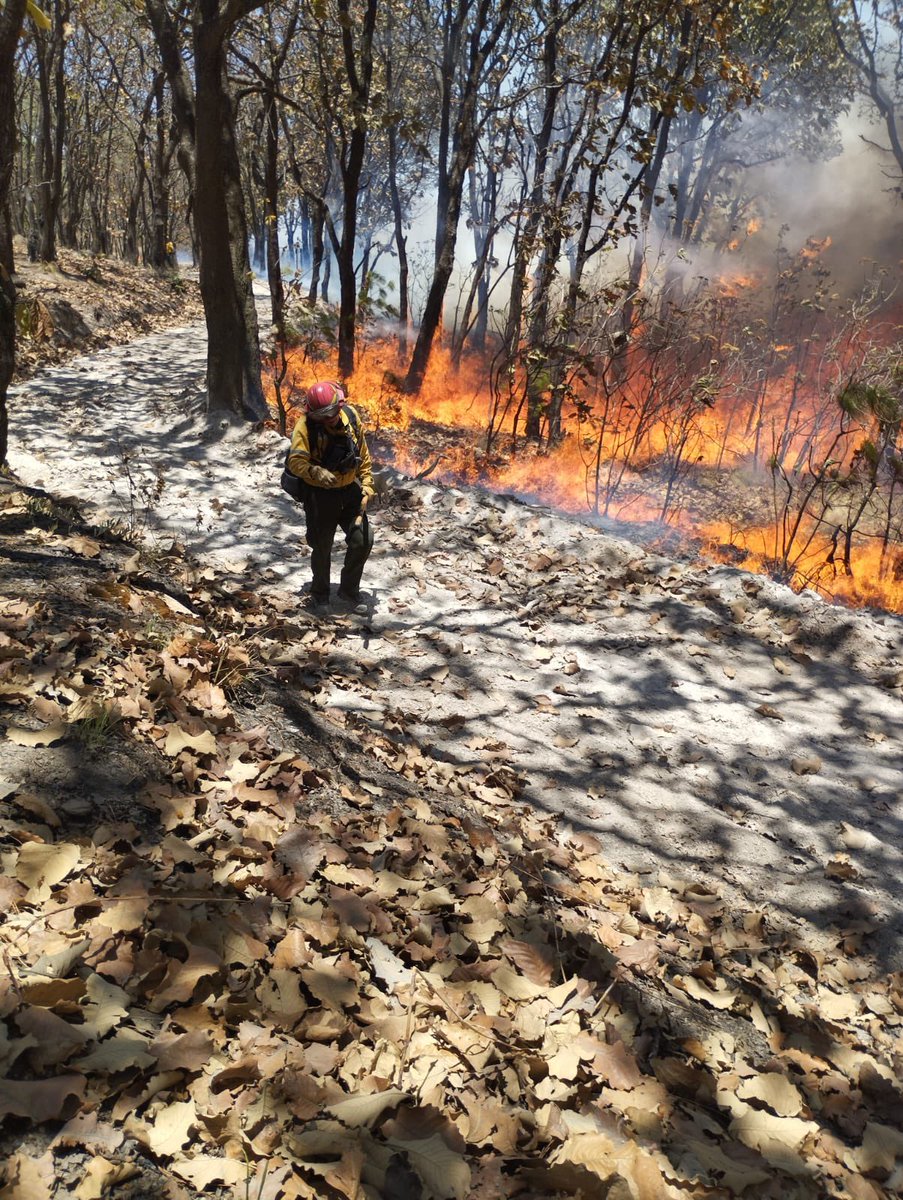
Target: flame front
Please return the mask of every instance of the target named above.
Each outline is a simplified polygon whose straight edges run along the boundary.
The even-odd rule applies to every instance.
[[[447,349],[436,347],[420,395],[402,395],[396,341],[390,338],[363,346],[349,389],[350,399],[362,406],[375,433],[387,434],[396,467],[412,476],[431,467],[431,478],[454,484],[478,485],[546,503],[565,512],[674,527],[687,534],[705,557],[774,576],[796,588],[812,587],[831,600],[903,612],[903,465],[895,445],[896,431],[869,411],[844,411],[836,396],[861,365],[862,341],[855,328],[832,337],[823,332],[792,341],[763,339],[757,362],[730,342],[699,342],[696,354],[661,354],[639,340],[618,358],[601,363],[595,373],[568,381],[562,415],[563,438],[541,447],[524,439],[522,406],[514,403],[525,385],[520,369],[506,373],[503,395],[488,364],[471,356],[456,364]],[[306,361],[298,352],[290,361],[287,379],[299,390],[315,376],[335,374],[335,360]],[[888,320],[881,336],[888,345],[899,339],[899,326]],[[753,287],[755,280],[733,275],[729,289]],[[822,253],[827,242],[807,244],[804,255]]]

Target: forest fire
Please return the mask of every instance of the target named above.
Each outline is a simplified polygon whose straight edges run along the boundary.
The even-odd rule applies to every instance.
[[[701,556],[772,576],[798,589],[812,588],[831,600],[903,613],[903,464],[898,446],[899,415],[882,407],[880,386],[856,384],[863,367],[861,339],[848,329],[840,336],[762,343],[753,362],[749,350],[724,341],[714,358],[711,346],[693,360],[657,350],[650,340],[635,346],[618,362],[570,383],[562,410],[564,437],[539,443],[525,440],[523,382],[514,371],[493,391],[490,365],[471,356],[455,366],[446,350],[436,348],[420,395],[404,396],[399,388],[397,347],[391,339],[364,346],[348,392],[364,408],[376,436],[383,435],[398,470],[450,483],[478,485],[546,503],[566,512],[649,526],[649,536],[678,529]],[[297,351],[286,376],[298,392],[313,374],[335,371],[334,363],[306,361]]]

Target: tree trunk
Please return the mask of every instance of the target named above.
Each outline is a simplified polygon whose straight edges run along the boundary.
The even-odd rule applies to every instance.
[[[396,251],[398,259],[398,283],[399,295],[398,318],[398,356],[401,360],[407,356],[407,348],[409,313],[409,268],[406,239],[404,231],[404,217],[398,184],[397,171],[398,166],[397,133],[394,125],[390,125],[388,131],[389,167],[389,182],[394,224],[394,234]]]
[[[478,6],[468,40],[468,55],[458,101],[454,129],[449,142],[448,132],[451,124],[452,92],[467,6],[452,14],[449,1],[444,27],[443,98],[440,129],[436,240],[433,276],[414,349],[404,383],[404,389],[408,394],[419,392],[427,369],[434,339],[441,323],[445,297],[454,264],[457,235],[466,173],[472,162],[477,138],[476,103],[485,68],[504,34],[515,0],[499,0],[493,23],[487,2]],[[501,87],[501,78],[492,86]]]
[[[262,391],[257,319],[253,296],[239,158],[236,142],[233,102],[228,90],[225,41],[229,29],[220,16],[217,0],[199,0],[194,12],[196,188],[194,216],[200,251],[200,286],[204,305],[208,337],[207,376],[209,409],[261,420],[268,414]]]
[[[372,48],[379,0],[367,0],[360,36],[359,63],[355,55],[352,34],[354,19],[350,14],[349,0],[338,0],[345,70],[349,86],[353,124],[347,146],[347,154],[343,154],[340,162],[343,193],[342,233],[337,254],[337,261],[340,283],[340,302],[338,332],[338,368],[343,379],[349,377],[354,370],[357,305],[356,273],[354,268],[360,184],[369,135],[368,114],[373,65]]]
[[[40,209],[42,222],[40,256],[45,261],[55,261],[57,255],[56,240],[56,229],[62,197],[63,154],[66,136],[66,121],[65,28],[69,21],[70,7],[68,0],[55,0],[53,7],[53,27],[47,35],[38,37],[38,58],[42,111],[42,147],[43,153]]]
[[[152,208],[153,230],[151,262],[157,270],[175,266],[175,253],[170,248],[169,174],[171,155],[168,145],[168,135],[164,97],[165,76],[161,72],[154,81],[153,96],[155,115],[154,148],[152,160]]]
[[[281,268],[278,228],[279,206],[278,144],[279,122],[276,96],[267,97],[266,124],[265,197],[267,240],[267,274],[270,294],[272,322],[281,343],[285,343],[284,291]]]
[[[16,291],[13,279],[14,270],[9,192],[14,163],[16,138],[15,111],[15,82],[14,61],[25,10],[25,0],[7,0],[0,10],[0,464],[6,464],[8,447],[7,391],[15,366],[15,311]]]

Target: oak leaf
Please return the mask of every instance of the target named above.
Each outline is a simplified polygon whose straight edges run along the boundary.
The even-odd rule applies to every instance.
[[[127,1162],[114,1163],[100,1156],[95,1156],[87,1165],[85,1173],[74,1192],[75,1200],[101,1200],[104,1194],[117,1184],[123,1183],[140,1173],[136,1164]]]
[[[63,881],[76,867],[81,859],[81,852],[78,846],[68,843],[47,844],[38,842],[28,842],[20,848],[14,876],[29,889],[28,900],[35,903],[41,903],[50,897],[51,888]]]
[[[554,958],[552,952],[548,946],[507,938],[500,942],[499,947],[506,956],[517,966],[524,977],[532,983],[544,988],[550,984],[554,969]]]
[[[737,1095],[744,1100],[759,1100],[779,1116],[786,1117],[797,1116],[802,1109],[803,1101],[799,1090],[782,1074],[775,1072],[766,1072],[743,1080],[737,1089]]]
[[[31,748],[51,746],[63,740],[69,731],[69,725],[64,722],[57,722],[39,730],[35,730],[12,726],[8,727],[6,733],[7,738],[15,744]]]
[[[0,1084],[0,1117],[8,1115],[24,1117],[38,1125],[46,1121],[63,1119],[70,1115],[75,1102],[81,1101],[87,1083],[83,1075],[67,1074],[47,1079],[35,1081],[1,1079]]]
[[[52,1187],[54,1180],[54,1166],[51,1152],[46,1152],[38,1159],[32,1158],[21,1150],[8,1157],[4,1163],[6,1183],[0,1192],[1,1200],[50,1200]]]
[[[191,734],[186,730],[176,725],[165,726],[167,733],[162,752],[169,757],[177,757],[183,750],[191,750],[197,754],[215,756],[217,752],[217,742],[211,730],[205,730],[197,734]]]
[[[155,1153],[170,1157],[175,1156],[190,1139],[190,1130],[196,1124],[197,1116],[194,1101],[189,1100],[184,1102],[175,1102],[165,1106],[156,1114],[153,1123],[145,1127],[145,1135],[149,1146]]]

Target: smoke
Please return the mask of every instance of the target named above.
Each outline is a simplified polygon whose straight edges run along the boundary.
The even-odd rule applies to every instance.
[[[854,295],[877,270],[886,275],[885,290],[891,291],[903,281],[903,212],[900,171],[889,152],[881,152],[882,128],[862,113],[848,113],[839,119],[836,153],[810,158],[798,154],[746,171],[737,180],[738,191],[755,197],[753,208],[758,219],[758,228],[749,233],[744,226],[735,231],[737,245],[733,255],[701,254],[694,264],[703,273],[768,275],[776,268],[778,245],[793,256],[812,243],[823,244],[818,260],[831,274],[831,286],[841,294]]]
[[[890,153],[881,153],[882,128],[862,113],[841,116],[835,140],[823,139],[821,156],[808,157],[800,150],[780,160],[740,172],[735,179],[736,193],[752,202],[742,207],[735,229],[717,229],[717,218],[711,229],[733,245],[727,252],[706,244],[686,246],[671,236],[670,226],[650,231],[647,243],[645,285],[652,291],[679,276],[688,292],[707,281],[749,277],[771,279],[779,263],[779,248],[792,257],[812,242],[824,243],[818,264],[830,272],[830,289],[844,297],[856,295],[877,270],[885,275],[883,291],[903,290],[903,209],[900,174]],[[416,201],[407,230],[411,309],[417,321],[433,274],[436,192],[428,190]],[[475,254],[473,235],[465,211],[459,228],[455,266],[446,301],[447,328],[460,318],[473,273]],[[634,241],[626,237],[603,254],[587,274],[598,285],[625,276]],[[774,143],[799,144],[788,129],[783,139],[771,113],[746,115],[738,131],[738,157],[756,145],[757,121]],[[490,303],[490,326],[503,327],[511,276],[510,272],[496,281]],[[505,225],[496,235],[493,256],[502,269],[511,260],[511,232]],[[384,252],[376,269],[392,289],[396,282],[397,257]],[[375,231],[375,239],[387,245],[392,239],[389,227]],[[338,278],[333,270],[330,299],[338,299]],[[664,218],[669,206],[665,204],[656,214]],[[397,292],[390,291],[389,303],[397,303]]]

